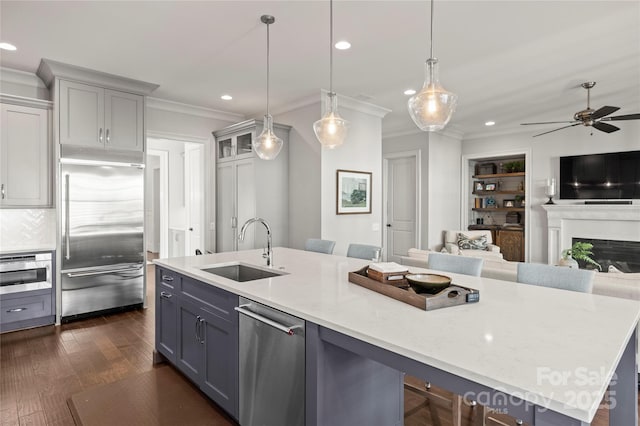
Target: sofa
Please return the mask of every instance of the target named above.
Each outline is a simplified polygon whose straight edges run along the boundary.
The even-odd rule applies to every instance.
[[[493,244],[491,230],[471,230],[467,231],[461,230],[448,230],[444,232],[444,249],[451,254],[475,257],[480,257],[484,259],[503,259],[503,257],[498,246]],[[470,249],[461,248],[458,241],[458,237],[459,233],[472,240],[477,240],[482,237],[486,237],[486,250]]]
[[[616,297],[633,300],[640,301],[640,273],[620,273],[611,272],[607,273],[596,273],[594,278],[592,294]],[[518,262],[513,262],[495,258],[484,258],[483,267],[481,273],[481,277],[517,282],[517,266]],[[429,250],[421,250],[413,248],[408,250],[408,255],[400,258],[403,265],[426,268],[428,259]],[[640,355],[640,339],[638,339],[638,352]],[[638,331],[640,336],[640,325]]]

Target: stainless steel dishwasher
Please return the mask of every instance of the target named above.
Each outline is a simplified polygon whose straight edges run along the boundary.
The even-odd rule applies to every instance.
[[[305,321],[285,313],[241,297],[239,306],[235,308],[239,313],[239,420],[242,426],[286,426],[304,425],[305,419]]]

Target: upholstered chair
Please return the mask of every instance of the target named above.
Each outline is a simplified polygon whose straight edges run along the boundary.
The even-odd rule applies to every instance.
[[[580,292],[591,293],[593,286],[593,280],[596,272],[592,270],[584,270],[543,264],[527,263],[518,263],[517,268],[517,281],[521,283],[548,287]]]
[[[347,257],[357,258],[369,260],[377,259],[381,253],[381,247],[371,245],[357,244],[351,244],[349,245],[347,253]]]
[[[457,273],[474,276],[480,276],[484,260],[481,258],[464,256],[433,252],[428,254],[428,268],[440,271]]]
[[[467,256],[497,259],[496,258],[502,259],[502,255],[498,246],[493,243],[491,231],[487,230],[474,230],[470,231],[456,230],[448,230],[444,232],[444,247],[448,253]]]
[[[335,241],[318,239],[308,239],[305,243],[305,250],[308,251],[318,252],[319,253],[332,254],[335,246]]]

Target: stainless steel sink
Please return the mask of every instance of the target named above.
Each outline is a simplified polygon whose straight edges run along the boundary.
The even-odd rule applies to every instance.
[[[243,282],[280,276],[287,274],[284,272],[277,272],[270,270],[262,269],[244,264],[241,263],[229,264],[205,268],[201,270],[206,272],[239,282]]]

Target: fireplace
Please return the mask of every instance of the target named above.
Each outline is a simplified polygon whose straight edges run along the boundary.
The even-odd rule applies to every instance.
[[[608,272],[611,265],[621,272],[628,273],[633,273],[640,272],[640,242],[581,238],[572,238],[572,243],[580,242],[591,243],[593,246],[592,250],[593,254],[592,258],[601,266],[603,272]],[[595,269],[596,267],[581,260],[577,260],[581,269]]]
[[[542,205],[546,212],[548,225],[547,231],[548,255],[547,260],[549,264],[556,264],[560,258],[562,251],[571,247],[574,239],[585,240],[597,240],[633,243],[636,248],[640,241],[640,204],[626,205],[595,205],[573,204]],[[631,262],[623,260],[623,262],[638,264],[638,260]],[[602,265],[603,271],[608,268],[608,264]],[[635,251],[637,260],[639,254]],[[614,267],[621,269],[614,263]]]

